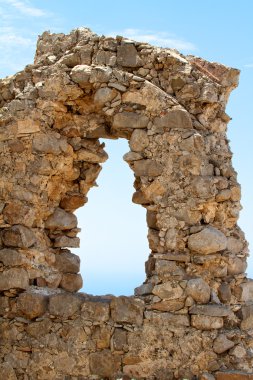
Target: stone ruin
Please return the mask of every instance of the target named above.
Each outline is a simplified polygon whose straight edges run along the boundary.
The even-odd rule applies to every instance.
[[[120,37],[110,38],[96,35],[88,29],[80,28],[67,35],[44,33],[39,39],[34,63],[15,75],[0,81],[0,138],[1,160],[0,195],[0,318],[0,379],[45,380],[126,379],[168,380],[177,379],[224,380],[253,379],[253,281],[246,277],[247,242],[237,224],[240,208],[240,190],[231,161],[232,156],[226,135],[227,124],[231,118],[224,111],[230,93],[238,84],[239,71],[192,56],[184,56],[175,50],[159,48]],[[123,157],[135,174],[133,201],[147,209],[148,240],[151,252],[146,263],[146,280],[131,297],[95,296],[77,292],[83,285],[79,272],[80,259],[68,249],[79,246],[77,219],[73,212],[86,203],[88,190],[94,185],[102,164],[108,157],[98,138],[115,139],[124,138],[129,141],[130,151]]]

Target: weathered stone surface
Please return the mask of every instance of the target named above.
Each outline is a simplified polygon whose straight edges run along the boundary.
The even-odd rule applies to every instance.
[[[227,371],[223,372],[217,372],[216,375],[216,380],[253,380],[253,373],[247,373],[240,371]]]
[[[78,227],[77,226],[77,219],[75,215],[64,210],[60,208],[57,208],[52,215],[49,216],[45,223],[45,227],[48,229],[53,230],[67,230]]]
[[[218,354],[220,354],[228,350],[233,347],[235,346],[234,342],[228,339],[225,334],[220,334],[214,341],[213,347],[214,351]]]
[[[128,128],[133,129],[139,129],[146,128],[149,120],[148,117],[145,116],[139,113],[133,112],[124,112],[120,113],[117,113],[114,118],[113,121],[112,125],[113,129],[124,129]]]
[[[242,306],[241,311],[242,322],[241,323],[241,328],[244,330],[248,330],[253,328],[253,303],[249,304],[247,304]]]
[[[197,279],[192,279],[188,281],[186,290],[187,294],[191,296],[196,302],[205,304],[209,302],[210,298],[210,294],[211,294],[209,285],[202,279],[200,278],[195,278]]]
[[[190,309],[190,314],[204,315],[216,317],[225,317],[231,314],[230,308],[226,306],[222,305],[213,304],[210,304],[206,305],[193,305]]]
[[[166,299],[171,300],[180,298],[183,294],[184,292],[180,285],[175,282],[168,281],[160,285],[157,285],[153,288],[152,293],[163,299]]]
[[[61,294],[58,294],[54,295],[49,298],[49,311],[52,315],[65,318],[68,318],[74,315],[80,308],[82,302],[81,301],[77,296],[65,293]]]
[[[80,260],[79,256],[67,251],[65,251],[56,255],[55,256],[55,261],[54,265],[60,272],[67,273],[78,273],[80,269]]]
[[[185,275],[185,271],[174,261],[164,260],[156,260],[155,269],[156,272],[159,278],[163,280],[174,278],[175,279],[184,279]]]
[[[127,346],[127,333],[125,330],[117,328],[118,329],[115,329],[112,339],[112,342],[113,350],[118,351],[126,350]]]
[[[195,234],[190,235],[189,239],[188,240],[188,245],[189,249],[200,254],[208,254],[221,251],[227,248],[227,241],[226,237],[222,232],[211,226],[208,226],[201,231]]]
[[[220,300],[225,303],[230,302],[232,296],[231,289],[229,285],[229,284],[222,282],[218,289],[218,295]]]
[[[109,378],[115,373],[118,371],[120,364],[116,357],[108,350],[104,350],[96,353],[92,353],[90,356],[90,370],[93,375],[95,375],[99,376],[103,378]]]
[[[131,324],[142,325],[143,321],[144,303],[140,300],[131,298],[123,297],[116,297],[112,299],[111,304],[111,315],[113,320],[118,323],[126,323]]]
[[[94,321],[105,322],[109,320],[110,313],[109,300],[94,301],[96,300],[92,301],[85,301],[83,304],[81,309],[83,318],[86,319]]]
[[[146,283],[148,284],[144,284],[136,288],[135,288],[134,292],[135,296],[141,296],[149,294],[153,293],[152,292],[152,288],[153,290],[154,285],[150,283]]]
[[[71,74],[71,79],[81,87],[86,87],[89,83],[90,78],[92,70],[93,69],[89,66],[85,65],[76,65],[72,70],[70,76]]]
[[[197,329],[204,330],[219,329],[223,327],[223,319],[222,317],[218,317],[202,315],[192,315],[191,318],[191,325]]]
[[[157,162],[153,160],[148,159],[144,160],[134,161],[132,168],[136,176],[144,176],[155,177],[161,175],[161,174],[163,170],[162,165]]]
[[[0,273],[0,291],[8,290],[11,289],[15,288],[20,289],[24,289],[28,288],[29,284],[29,278],[26,270],[21,268],[20,269],[16,268],[12,268]]]
[[[129,145],[132,151],[137,152],[142,152],[149,144],[149,139],[147,134],[144,130],[140,129],[135,129],[132,134],[129,143]]]
[[[3,213],[5,222],[11,224],[22,224],[29,227],[32,227],[35,218],[34,211],[31,207],[26,206],[24,203],[18,202],[11,202],[4,208]]]
[[[33,140],[33,151],[36,152],[44,154],[49,154],[58,155],[62,153],[67,151],[67,144],[64,138],[57,138],[53,135],[47,135],[40,133],[41,134],[36,134]]]
[[[54,241],[54,247],[60,247],[79,248],[80,246],[80,239],[76,237],[72,238],[65,236],[59,236],[61,237],[56,237]]]
[[[9,363],[5,362],[0,364],[0,378],[7,380],[17,380],[17,378],[15,372],[13,368]]]
[[[33,319],[41,316],[46,312],[47,308],[48,297],[46,295],[34,292],[26,292],[21,294],[20,294],[17,300],[17,308],[18,312],[22,314],[24,316],[29,319]]]
[[[155,118],[155,126],[162,128],[160,127],[167,129],[175,128],[186,129],[190,129],[192,128],[192,124],[190,116],[187,112],[187,111],[180,109],[177,109],[166,112],[164,116],[157,118]]]
[[[143,65],[142,61],[138,55],[137,51],[134,45],[135,44],[125,43],[117,47],[117,63],[122,66],[125,67],[131,67],[135,68]]]
[[[179,310],[183,308],[185,304],[184,301],[176,299],[177,300],[164,300],[160,302],[153,303],[150,307],[150,309],[164,312],[162,311],[174,312]]]
[[[253,280],[249,280],[246,282],[241,284],[239,288],[239,296],[241,301],[246,302],[252,302],[253,300]]]
[[[79,193],[69,193],[61,200],[60,205],[61,208],[67,211],[73,211],[80,207],[81,207],[88,201],[87,197]]]
[[[11,267],[16,266],[20,266],[26,262],[25,257],[19,252],[15,250],[11,249],[1,249],[0,252],[0,262],[2,262],[5,266],[9,266]]]
[[[152,324],[159,325],[167,325],[182,326],[186,327],[190,326],[189,316],[187,315],[180,315],[174,314],[167,312],[163,313],[159,313],[151,311],[147,311],[146,313],[145,311],[145,319],[149,320]]]
[[[106,152],[95,152],[84,149],[80,149],[77,155],[78,161],[85,161],[91,163],[101,163],[105,162],[108,158],[108,156]]]
[[[105,103],[110,102],[117,96],[117,91],[113,89],[106,87],[105,87],[97,90],[94,96],[94,102],[100,106],[104,106]]]
[[[82,276],[79,274],[68,273],[64,273],[61,280],[60,285],[60,287],[69,292],[75,292],[81,289],[83,285]]]
[[[229,260],[227,270],[228,268],[228,274],[231,275],[236,275],[242,273],[244,273],[247,267],[247,265],[246,261],[241,259],[237,257],[230,257]]]
[[[2,236],[3,243],[7,246],[10,247],[28,248],[32,246],[36,242],[36,238],[32,230],[22,225],[15,225],[12,227],[4,230]]]

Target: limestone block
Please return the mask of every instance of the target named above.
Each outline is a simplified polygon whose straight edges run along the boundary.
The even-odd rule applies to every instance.
[[[241,329],[245,330],[252,329],[253,327],[253,304],[245,304],[247,305],[243,305],[241,310],[242,320],[241,325]]]
[[[156,117],[154,121],[155,127],[162,128],[166,129],[165,130],[174,128],[183,129],[192,129],[192,122],[189,114],[186,110],[180,109],[174,109],[166,112],[163,116],[159,117]]]
[[[140,300],[121,296],[123,297],[116,297],[112,299],[111,304],[111,316],[114,322],[120,323],[135,324],[139,326],[142,325],[143,319],[144,304]]]
[[[24,264],[26,262],[25,257],[23,254],[15,250],[11,249],[1,249],[0,252],[0,262],[1,262],[6,266],[12,267],[15,266],[20,266]]]
[[[163,260],[156,260],[155,269],[156,274],[157,274],[160,279],[164,280],[172,278],[180,279],[184,279],[185,273],[185,271],[178,265],[177,265],[175,261]]]
[[[126,349],[127,343],[127,333],[125,330],[118,328],[116,328],[112,337],[112,344],[113,350],[117,351],[121,351]]]
[[[195,234],[190,235],[189,239],[188,240],[188,246],[190,250],[196,252],[200,254],[208,254],[221,251],[227,248],[227,238],[222,232],[211,226],[207,226],[209,227],[206,227],[201,231]]]
[[[229,307],[223,305],[213,304],[210,304],[206,305],[194,305],[189,309],[190,314],[203,315],[215,317],[226,317],[232,314],[232,313]]]
[[[197,329],[202,330],[206,330],[219,329],[223,327],[223,318],[221,317],[217,317],[202,315],[192,315],[191,318],[191,325]]]
[[[105,162],[108,158],[108,157],[107,153],[103,151],[101,152],[95,152],[85,149],[80,149],[77,153],[77,160],[80,161],[85,161],[91,163],[101,163]]]
[[[11,268],[13,269],[5,270],[6,271],[0,273],[0,291],[2,291],[12,289],[24,289],[28,288],[29,284],[29,279],[28,274],[26,270],[21,268],[20,269],[16,268]]]
[[[118,359],[117,361],[117,356],[115,356],[108,350],[102,350],[102,351],[90,354],[90,370],[92,375],[96,375],[100,377],[101,378],[111,378],[119,369],[120,365],[120,361]]]
[[[176,299],[174,300],[164,300],[160,302],[153,303],[150,307],[151,310],[155,310],[165,312],[174,312],[179,310],[183,308],[185,304],[184,301]]]
[[[188,281],[186,290],[187,294],[193,298],[196,302],[205,304],[209,302],[210,298],[210,294],[211,294],[209,285],[201,278],[196,278]]]
[[[105,82],[107,83],[110,79],[112,74],[112,69],[109,67],[101,66],[97,66],[92,70],[90,80],[91,83],[102,82],[100,83]]]
[[[135,129],[132,134],[129,143],[129,145],[132,151],[137,152],[142,152],[149,144],[149,139],[147,134],[144,130],[140,129]]]
[[[239,274],[244,273],[247,267],[247,265],[246,261],[239,258],[235,256],[230,256],[228,262],[227,270],[229,275],[235,275]]]
[[[233,347],[234,347],[235,343],[227,338],[225,334],[221,334],[214,340],[213,347],[214,351],[218,354],[220,354],[228,350]]]
[[[36,238],[35,235],[32,230],[22,225],[14,225],[14,226],[4,230],[2,236],[3,243],[7,246],[10,247],[28,248],[32,246],[36,242]]]
[[[83,285],[82,277],[80,274],[66,273],[64,274],[63,275],[60,283],[60,287],[69,292],[75,292],[81,289]]]
[[[83,318],[89,320],[94,321],[105,322],[109,320],[109,315],[110,311],[109,302],[108,300],[94,301],[90,300],[92,301],[85,301],[82,306],[81,309],[81,314]]]
[[[97,90],[94,96],[94,102],[99,106],[103,107],[105,103],[110,102],[117,96],[117,92],[115,89],[107,88],[109,87],[104,87]]]
[[[189,316],[187,315],[174,314],[169,312],[158,313],[153,311],[146,311],[145,314],[145,320],[147,319],[148,320],[153,324],[157,326],[163,326],[167,325],[178,326],[182,326],[186,327],[190,326]]]
[[[4,219],[8,224],[22,224],[28,227],[32,227],[35,218],[35,214],[34,209],[30,207],[25,205],[24,203],[16,201],[12,201],[5,207],[3,211]]]
[[[45,228],[49,229],[50,230],[67,230],[78,227],[77,226],[77,219],[75,215],[64,210],[60,208],[57,208],[52,215],[49,216],[45,223]]]
[[[230,302],[232,296],[231,289],[228,283],[222,282],[218,289],[218,295],[220,300],[225,303]]]
[[[149,294],[152,294],[152,290],[154,286],[152,283],[147,283],[145,284],[144,284],[134,289],[134,292],[135,296],[141,296]]]
[[[142,114],[141,114],[134,112],[129,112],[123,111],[125,112],[117,113],[114,117],[112,125],[112,128],[116,130],[119,129],[124,129],[128,128],[133,129],[142,129],[146,128],[149,121],[148,117]]]
[[[154,286],[153,290],[152,291],[153,294],[156,295],[162,299],[164,299],[171,300],[181,298],[184,292],[180,285],[177,284],[179,283],[169,281],[162,284]]]
[[[46,295],[34,292],[25,292],[21,294],[20,294],[17,300],[17,309],[19,313],[29,319],[33,319],[41,316],[46,312],[47,308],[48,298]]]
[[[72,253],[68,251],[63,251],[65,252],[60,252],[59,254],[55,255],[55,261],[54,265],[60,272],[67,273],[78,273],[80,269],[80,260],[79,256]]]
[[[88,198],[82,194],[78,193],[67,193],[63,198],[60,203],[60,207],[67,211],[73,211],[80,207],[82,207],[88,200]]]
[[[59,236],[55,238],[54,243],[54,247],[60,247],[60,248],[64,247],[75,248],[79,248],[80,246],[80,239],[77,237],[71,237],[63,236]]]
[[[92,70],[93,69],[89,66],[85,65],[76,65],[71,71],[70,75],[71,79],[81,87],[84,87],[88,85],[89,83],[90,78]]]
[[[150,159],[145,159],[147,160],[142,160],[136,161],[133,163],[132,168],[136,176],[144,176],[155,177],[161,175],[163,169],[162,165],[155,161]]]
[[[58,155],[62,153],[67,152],[68,148],[68,144],[64,138],[57,138],[53,135],[48,134],[48,135],[42,133],[38,133],[33,139],[33,151],[38,153]]]
[[[253,301],[253,280],[248,280],[247,282],[243,283],[239,286],[239,293],[240,301],[246,302],[250,302]]]
[[[76,296],[71,294],[65,293],[61,293],[63,294],[58,294],[54,295],[49,298],[49,313],[55,316],[64,318],[68,318],[72,316],[78,311],[80,310],[80,308],[82,301]]]
[[[120,46],[118,46],[117,51],[117,63],[122,66],[125,67],[132,67],[134,68],[142,66],[143,63],[137,52],[136,48],[135,48],[134,44],[129,43],[125,43]]]

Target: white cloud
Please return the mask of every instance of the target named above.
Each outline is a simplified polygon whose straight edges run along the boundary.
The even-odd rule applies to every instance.
[[[138,29],[134,29],[128,28],[117,32],[109,33],[112,35],[120,35],[137,41],[150,43],[150,44],[162,47],[173,48],[180,50],[193,51],[197,49],[195,45],[190,42],[165,32],[161,32],[145,31]]]
[[[17,0],[4,0],[5,3],[10,5],[16,9],[23,14],[28,16],[37,17],[41,17],[46,16],[46,12],[39,8],[38,8],[31,6],[30,5],[26,0],[26,2]]]
[[[253,63],[249,64],[245,64],[244,66],[247,68],[253,68]]]

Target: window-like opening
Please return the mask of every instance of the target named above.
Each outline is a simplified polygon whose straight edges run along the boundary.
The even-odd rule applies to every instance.
[[[149,250],[147,239],[146,210],[138,205],[132,203],[134,177],[133,173],[121,156],[130,150],[126,139],[116,140],[104,140],[106,145],[105,149],[109,156],[100,173],[97,182],[99,187],[92,188],[88,194],[89,201],[86,205],[77,211],[78,222],[81,229],[80,238],[80,248],[74,251],[81,257],[81,273],[84,281],[83,292],[96,295],[108,294],[121,295],[132,295],[135,287],[139,286],[145,279],[145,271],[144,264],[147,259]]]

